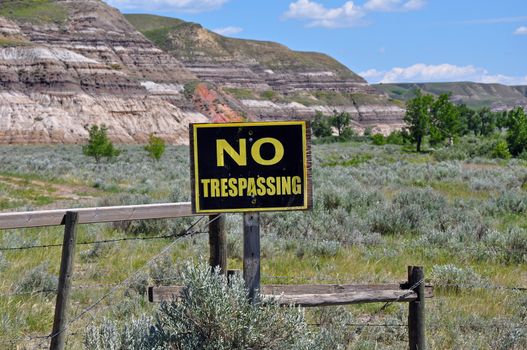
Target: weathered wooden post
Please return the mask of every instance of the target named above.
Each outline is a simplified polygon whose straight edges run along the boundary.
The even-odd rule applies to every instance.
[[[210,252],[209,259],[209,263],[212,268],[219,266],[221,274],[227,274],[227,238],[225,230],[225,216],[222,214],[215,215],[209,215],[209,248]]]
[[[244,225],[243,233],[244,237],[243,260],[243,278],[245,282],[245,285],[248,290],[250,300],[253,301],[255,296],[256,290],[260,290],[260,228],[259,224],[260,216],[258,212],[248,213],[243,214],[243,227]]]
[[[67,314],[69,303],[74,258],[76,241],[76,231],[78,220],[78,213],[69,211],[64,215],[65,225],[65,230],[62,253],[57,297],[55,311],[53,328],[51,336],[50,350],[63,350],[65,347],[65,340],[66,338],[65,327],[67,320]]]
[[[422,266],[408,266],[408,285],[411,287],[420,282],[413,290],[417,295],[417,299],[409,303],[408,327],[409,337],[409,350],[423,350],[426,348],[425,337],[425,292],[424,271]]]

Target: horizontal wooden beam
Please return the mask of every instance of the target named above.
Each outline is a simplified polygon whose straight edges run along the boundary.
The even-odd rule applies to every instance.
[[[64,217],[67,211],[73,211],[79,213],[79,224],[97,223],[149,219],[179,218],[193,215],[190,202],[183,202],[179,203],[168,203],[140,205],[102,207],[49,210],[24,212],[0,213],[0,229],[30,228],[33,227],[56,226],[64,224]]]
[[[327,294],[340,293],[365,290],[384,290],[399,289],[399,284],[358,285],[346,284],[304,284],[296,285],[292,284],[288,285],[272,284],[274,285],[266,285],[262,287],[262,294],[280,295],[281,294],[295,295],[306,294]]]
[[[277,301],[280,305],[294,305],[306,307],[325,306],[338,305],[353,304],[395,301],[400,302],[409,302],[417,299],[417,294],[410,290],[362,290],[364,291],[347,292],[327,294],[307,294],[289,295],[285,294],[279,295],[263,295],[264,300],[268,299]]]
[[[345,301],[344,304],[356,303],[354,298],[361,300],[364,295],[356,293],[370,293],[373,297],[372,302],[382,301],[377,299],[384,297],[390,298],[401,295],[398,293],[402,290],[409,293],[407,289],[402,289],[400,284],[355,285],[349,284],[344,285],[336,284],[323,284],[321,285],[265,285],[261,286],[261,294],[268,297],[277,297],[284,296],[283,302],[279,300],[280,304],[286,304],[293,300],[298,300],[292,304],[308,306],[308,300],[313,300],[319,297],[319,302],[325,303],[326,297],[333,301],[339,295],[343,296],[340,299]],[[159,302],[178,298],[184,287],[180,286],[162,286],[158,287],[149,287],[148,292],[150,302]],[[433,290],[431,286],[425,286],[425,297],[429,298],[433,296]],[[415,299],[415,293],[400,301],[410,301]],[[377,292],[389,292],[387,293],[375,293]],[[293,299],[298,295],[299,299]],[[358,301],[361,302],[369,302],[367,301]]]

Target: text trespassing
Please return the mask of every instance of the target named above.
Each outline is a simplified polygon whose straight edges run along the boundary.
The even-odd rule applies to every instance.
[[[200,179],[202,193],[205,198],[211,197],[213,198],[224,197],[239,197],[250,196],[248,197],[265,196],[296,195],[302,194],[302,180],[300,176],[271,176],[271,177],[227,178]]]

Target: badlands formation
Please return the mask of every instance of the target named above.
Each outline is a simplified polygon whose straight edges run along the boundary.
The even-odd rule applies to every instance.
[[[171,143],[188,143],[188,123],[271,119],[312,118],[318,110],[328,116],[335,110],[350,112],[357,130],[374,125],[385,131],[400,126],[404,110],[390,102],[358,76],[326,55],[294,52],[279,44],[226,38],[210,32],[196,24],[156,16],[140,15],[124,17],[119,11],[98,0],[58,0],[43,2],[33,11],[19,11],[19,1],[3,1],[0,10],[0,143],[85,143],[90,124],[106,124],[112,140],[123,143],[145,142],[149,134],[154,133]]]

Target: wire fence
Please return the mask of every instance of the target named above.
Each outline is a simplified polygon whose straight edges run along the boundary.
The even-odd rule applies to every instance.
[[[171,238],[175,240],[165,247],[157,254],[121,282],[113,285],[110,290],[97,299],[96,301],[80,311],[77,315],[67,322],[63,329],[53,334],[22,337],[4,340],[0,340],[0,344],[11,344],[13,345],[22,342],[28,342],[38,340],[42,341],[37,347],[42,347],[44,343],[61,334],[68,331],[71,326],[82,318],[96,309],[102,302],[115,293],[119,289],[128,285],[137,277],[137,275],[150,266],[162,257],[166,255],[176,244],[180,239],[201,233],[204,231],[193,231],[192,229],[202,221],[204,217],[201,217],[189,226],[186,230],[179,234],[174,234],[167,236],[157,236],[164,239],[165,238]],[[107,243],[120,242],[124,241],[121,239],[112,240],[96,241]],[[218,219],[221,216],[217,216],[207,222],[209,224]],[[39,291],[39,293],[50,292],[50,291]],[[133,237],[141,239],[145,237]],[[13,293],[10,295],[15,295],[20,293]],[[51,291],[56,293],[57,291]]]
[[[489,284],[473,284],[469,285],[465,284],[460,284],[447,283],[434,285],[434,289],[472,290],[477,289],[481,289],[493,291],[508,291],[527,292],[527,287],[504,286]],[[300,281],[317,281],[334,282],[330,284],[344,284],[348,281],[353,281],[352,276],[321,277],[313,276],[276,276],[263,274],[262,278],[275,280]],[[23,292],[18,292],[0,293],[0,297],[31,296],[41,294],[56,294],[58,290],[52,289],[46,289],[44,290],[38,290]],[[96,284],[74,285],[70,288],[74,290],[92,290],[109,288],[114,287],[118,283],[100,283]],[[153,282],[155,283],[173,281],[177,281],[181,279],[181,277],[176,277],[162,278],[160,279],[156,278]],[[194,232],[193,235],[204,233],[202,230],[198,232]]]
[[[342,325],[353,327],[408,327],[408,323],[402,323],[392,324],[388,323],[374,324],[368,323],[370,324],[358,323],[345,323]],[[313,322],[307,324],[310,326],[314,326],[321,327],[332,325],[329,323],[311,323]]]
[[[464,289],[480,289],[495,290],[518,291],[527,291],[527,287],[519,286],[507,286],[495,285],[490,283],[486,284],[481,283],[475,284],[467,284],[459,283],[461,284],[449,283],[434,284],[434,288],[441,288]],[[333,277],[304,276],[279,276],[263,274],[262,275],[263,278],[279,280],[314,281],[320,281],[335,282],[339,284],[343,284],[347,281],[353,281],[357,276],[340,275]]]
[[[78,242],[77,245],[87,245],[119,243],[129,241],[146,241],[172,239],[173,241],[147,262],[133,272],[120,283],[79,284],[71,287],[75,290],[85,290],[110,289],[71,319],[61,331],[53,334],[22,337],[4,340],[0,340],[0,344],[15,344],[26,341],[41,341],[40,346],[62,333],[74,334],[71,329],[72,325],[91,313],[101,311],[101,304],[120,289],[126,287],[143,271],[168,253],[180,239],[208,232],[206,231],[193,230],[205,217],[201,217],[182,232],[155,236],[128,237]],[[408,296],[411,292],[399,296],[396,300],[387,302],[368,316],[364,322],[356,323],[350,322],[343,325],[357,328],[348,339],[350,343],[357,341],[366,327],[408,327],[408,323],[372,323],[376,318],[391,305]],[[527,291],[527,287],[519,286],[501,286],[488,283],[465,284],[443,283],[435,288],[450,288],[458,290],[483,289],[487,290],[518,291],[523,292]],[[357,276],[338,275],[334,277],[310,276],[278,276],[262,274],[262,278],[281,280],[328,281],[341,283],[346,280],[353,280]],[[42,244],[13,247],[0,247],[0,251],[14,251],[62,247],[64,244]],[[39,290],[37,291],[3,293],[0,297],[10,297],[43,294],[56,294],[58,290]],[[159,281],[171,281],[179,279],[179,276],[155,280]],[[426,281],[421,280],[408,289],[413,290]],[[307,325],[322,327],[328,324],[314,322]],[[336,240],[340,243],[352,245],[356,245],[356,242]],[[327,242],[327,240],[314,239],[308,238],[308,240],[318,242]],[[216,216],[214,219],[210,220],[205,224],[209,224],[220,217]],[[501,250],[492,248],[491,252],[495,253]],[[500,252],[511,252],[511,249],[504,249]],[[483,251],[478,247],[474,247],[478,251]],[[466,250],[473,249],[466,246]]]
[[[76,245],[93,245],[97,244],[118,243],[128,241],[139,241],[160,240],[176,238],[178,237],[178,234],[175,233],[167,235],[151,236],[131,237],[127,237],[111,239],[102,240],[90,241],[77,242]],[[37,249],[58,247],[62,247],[64,245],[61,243],[57,243],[55,244],[51,244],[33,245],[14,247],[0,247],[0,251],[13,251],[20,250]],[[205,233],[209,231],[200,231],[196,233]]]
[[[376,316],[382,312],[389,306],[399,301],[412,294],[416,288],[425,282],[423,278],[418,281],[409,288],[410,291],[406,293],[401,295],[395,300],[389,301],[384,304],[377,310],[371,314],[363,324],[362,326],[359,326],[352,336],[349,339],[348,344],[358,339],[363,331],[367,325],[371,323]]]
[[[494,255],[501,253],[525,254],[527,257],[527,252],[524,248],[489,246],[469,246],[463,245],[461,246],[453,244],[443,244],[440,246],[432,247],[436,249],[442,249],[454,251],[457,249],[479,253],[486,253]],[[291,228],[298,232],[298,236],[284,237],[280,237],[269,234],[263,234],[262,237],[267,237],[275,239],[287,240],[292,239],[299,239],[303,242],[307,241],[311,242],[322,243],[334,242],[348,246],[357,246],[362,244],[356,241],[344,239],[340,237],[322,239],[311,237],[308,235],[298,227],[295,226]],[[406,249],[409,247],[407,246],[400,245],[393,247],[395,249]],[[366,245],[372,247],[379,246],[380,244],[375,244]],[[414,251],[423,246],[418,246],[414,247]]]

